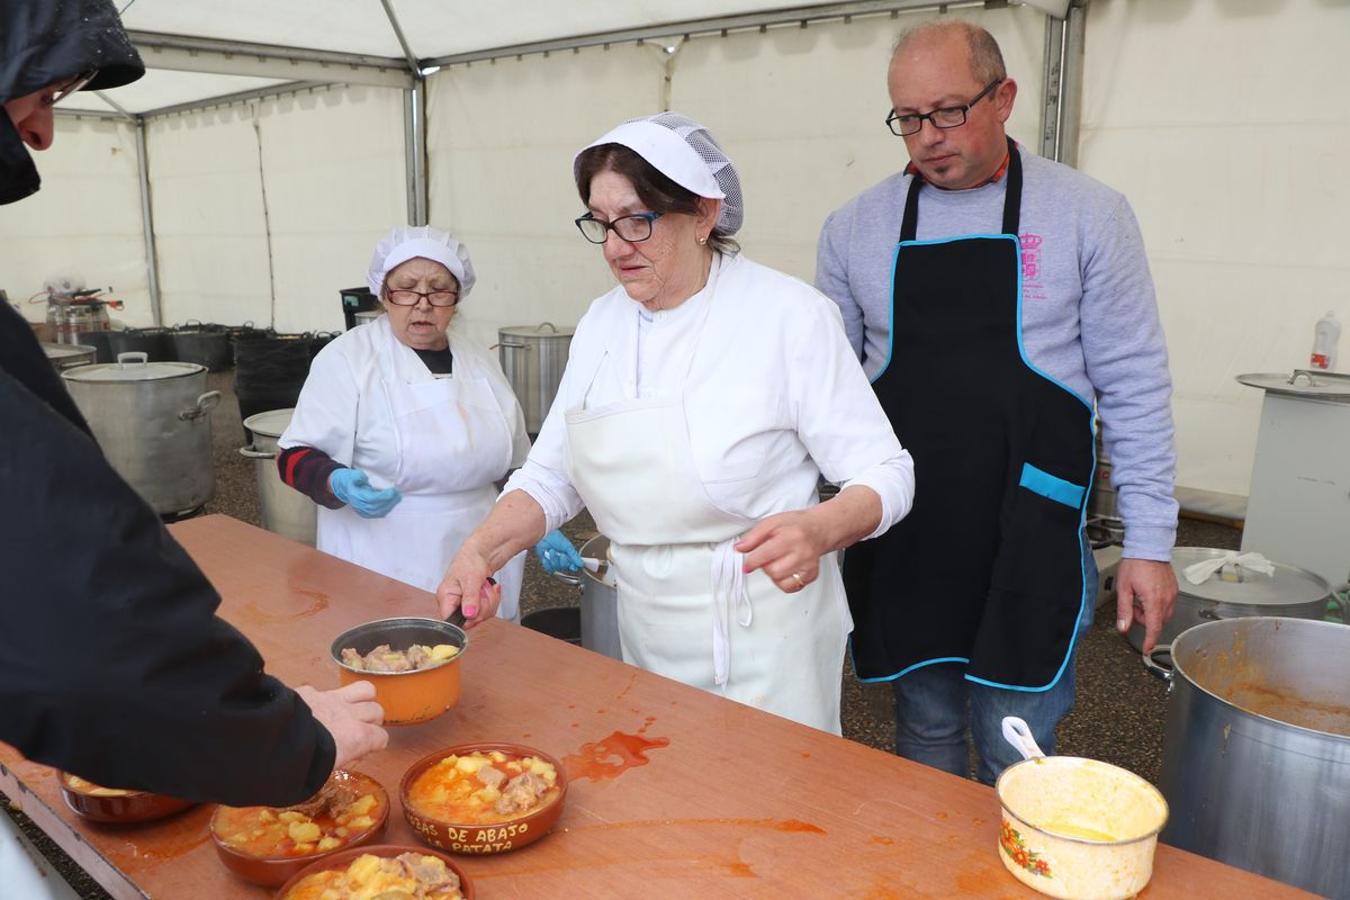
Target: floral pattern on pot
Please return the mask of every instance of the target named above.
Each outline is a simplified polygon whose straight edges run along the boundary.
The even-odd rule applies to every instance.
[[[1049,861],[1037,852],[1028,849],[1020,833],[1005,819],[1000,828],[1000,846],[1016,865],[1034,874],[1052,878]]]

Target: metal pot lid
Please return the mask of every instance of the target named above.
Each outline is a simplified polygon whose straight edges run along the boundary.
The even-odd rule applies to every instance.
[[[1184,569],[1193,564],[1221,557],[1231,551],[1209,548],[1179,547],[1172,550],[1172,565],[1177,578],[1181,594],[1208,601],[1233,605],[1262,606],[1279,606],[1311,603],[1330,597],[1330,585],[1319,576],[1304,569],[1272,561],[1275,571],[1271,576],[1229,564],[1200,585],[1191,584],[1184,576]]]
[[[72,381],[112,383],[140,382],[164,380],[208,372],[206,367],[193,363],[183,362],[153,362],[127,361],[127,362],[95,364],[70,369],[62,373],[62,377]]]
[[[256,435],[273,438],[279,438],[289,425],[295,410],[294,408],[285,408],[261,412],[250,416],[243,421],[243,426]]]
[[[66,358],[76,356],[84,356],[97,353],[97,347],[83,344],[71,344],[42,342],[41,345],[46,355],[49,360]]]
[[[1304,398],[1340,402],[1350,402],[1350,374],[1300,369],[1290,375],[1271,373],[1253,373],[1237,375],[1237,380],[1242,384],[1263,389],[1271,393]]]
[[[499,329],[499,337],[519,337],[539,339],[564,338],[570,338],[574,332],[574,327],[567,326],[559,327],[550,322],[544,322],[537,325],[529,325],[507,326]]]

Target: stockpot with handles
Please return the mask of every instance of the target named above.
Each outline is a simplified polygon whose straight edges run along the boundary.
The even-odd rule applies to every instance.
[[[602,535],[597,535],[582,545],[579,552],[583,558],[593,558],[601,563],[599,570],[594,572],[584,569],[577,573],[555,572],[554,577],[564,583],[582,588],[581,609],[581,639],[583,647],[616,659],[622,660],[617,612],[618,606],[617,589],[608,562],[609,539]]]
[[[1162,841],[1323,895],[1350,898],[1350,690],[1350,625],[1279,617],[1248,617],[1200,624],[1180,634],[1170,647],[1173,666],[1169,671],[1155,661],[1169,650],[1161,646],[1143,660],[1152,671],[1170,679],[1160,786],[1173,812]]]
[[[84,365],[63,371],[61,376],[112,467],[162,516],[195,510],[211,499],[214,483],[212,468],[210,410],[221,401],[220,391],[207,390],[207,368],[196,364],[176,362],[148,362],[144,352],[120,353],[117,363]]]

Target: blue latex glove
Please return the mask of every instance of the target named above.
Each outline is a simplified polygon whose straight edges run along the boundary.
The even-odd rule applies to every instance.
[[[534,551],[546,573],[551,574],[561,571],[577,571],[583,567],[583,560],[570,541],[557,529],[548,534],[534,546]]]
[[[329,479],[329,487],[337,498],[348,505],[359,515],[365,518],[379,518],[388,514],[401,500],[401,494],[396,488],[376,489],[369,484],[368,477],[364,471],[352,468],[340,468],[333,471]]]

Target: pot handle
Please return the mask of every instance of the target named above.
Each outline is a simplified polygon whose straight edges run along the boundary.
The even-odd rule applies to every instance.
[[[1002,721],[1002,732],[1005,739],[1012,746],[1022,755],[1023,759],[1031,759],[1045,756],[1035,740],[1029,727],[1022,718],[1014,716],[1005,716]]]
[[[1165,665],[1156,660],[1154,656],[1167,655],[1170,661],[1172,644],[1157,644],[1149,653],[1141,655],[1142,663],[1147,671],[1167,682],[1170,690],[1173,682],[1173,666]]]
[[[503,347],[515,350],[530,350],[531,346],[525,343],[509,342],[503,341],[493,345],[488,349],[495,349],[499,347]]]
[[[264,452],[255,450],[251,445],[239,448],[238,452],[244,457],[254,459],[272,459],[278,455],[274,452]]]
[[[135,362],[144,365],[148,364],[148,353],[144,351],[129,351],[118,353],[116,361],[119,366],[124,366],[129,362]]]
[[[582,587],[583,583],[579,575],[572,575],[562,571],[556,571],[550,574],[554,579],[572,587]]]
[[[221,391],[213,390],[202,394],[197,398],[196,403],[192,408],[180,412],[177,417],[183,421],[195,420],[205,415],[221,401]]]

